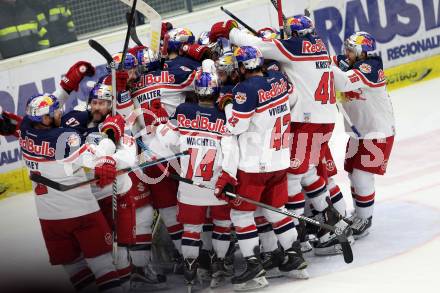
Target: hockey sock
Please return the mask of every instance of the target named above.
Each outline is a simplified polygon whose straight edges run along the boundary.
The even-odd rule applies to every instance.
[[[278,248],[278,240],[273,230],[272,226],[263,215],[255,217],[255,218],[258,234],[262,247],[262,252],[271,252]]]
[[[65,270],[68,274],[71,282],[77,292],[78,292],[90,285],[95,283],[95,278],[93,273],[87,265],[86,261],[82,257],[80,259],[72,263],[64,265],[63,266]]]
[[[159,212],[164,223],[172,240],[175,247],[179,252],[180,253],[182,252],[181,247],[181,240],[183,231],[183,227],[182,224],[178,223],[177,220],[177,206],[173,206],[167,208],[159,209]]]
[[[213,220],[214,225],[212,235],[212,245],[217,256],[217,257],[222,259],[225,258],[227,252],[229,248],[231,239],[231,221],[227,220],[217,220]]]
[[[136,210],[136,244],[130,246],[130,255],[133,265],[137,267],[145,267],[151,260],[152,231],[151,227],[153,220],[153,213],[154,211],[152,207],[148,205],[149,206],[138,207]]]
[[[185,224],[183,225],[184,229],[181,242],[182,244],[182,254],[185,259],[188,258],[196,259],[199,255],[199,251],[201,244],[201,234],[203,227],[203,225],[197,225]]]
[[[301,182],[306,195],[310,202],[317,211],[322,212],[328,205],[326,201],[326,197],[329,197],[329,193],[326,187],[326,182],[322,177],[317,175],[316,171],[316,167],[312,166],[307,172],[303,178]]]
[[[130,284],[129,284],[131,272],[132,271],[129,259],[128,251],[127,247],[123,247],[119,246],[118,249],[117,253],[118,253],[117,259],[116,266],[117,271],[122,288],[123,287],[124,291],[128,291]]]
[[[299,193],[293,195],[289,195],[288,198],[288,202],[285,206],[288,210],[298,215],[302,215],[304,214],[305,202],[305,196],[303,192],[299,192]],[[299,225],[299,223],[298,219],[293,219],[295,226]]]
[[[211,224],[205,224],[204,223],[203,228],[201,235],[202,245],[202,249],[209,251],[211,251],[213,247],[212,243],[213,229],[213,225]],[[209,222],[211,221],[210,219]]]
[[[356,216],[363,219],[367,219],[373,215],[375,192],[374,186],[375,182],[374,178],[374,174],[360,170],[354,169],[352,173],[351,180],[351,184],[354,190],[354,194],[353,194],[355,202],[355,208]]]
[[[331,201],[336,210],[342,215],[345,216],[346,214],[346,205],[342,192],[341,192],[339,187],[332,178],[329,178],[327,186],[328,191],[329,189],[330,197]]]
[[[114,293],[118,292],[119,293],[123,292],[120,281],[119,276],[115,268],[112,263],[112,257],[110,253],[106,253],[96,257],[86,259],[88,265],[95,276],[97,286],[101,292],[105,292]]]
[[[233,209],[231,211],[231,219],[233,224],[235,228],[236,234],[240,249],[244,257],[254,256],[254,248],[259,246],[259,242],[256,225],[254,219],[254,213],[251,211],[241,211]]]
[[[292,218],[279,213],[274,212],[269,210],[264,210],[264,214],[266,218],[271,222],[273,229],[282,247],[286,250],[291,248],[293,243],[297,238],[298,234],[295,228]],[[285,210],[284,206],[281,208]]]

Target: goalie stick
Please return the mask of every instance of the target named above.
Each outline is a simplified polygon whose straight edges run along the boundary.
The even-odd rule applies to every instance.
[[[61,191],[66,191],[83,186],[96,182],[99,178],[93,178],[89,180],[82,182],[77,183],[70,185],[66,185],[52,180],[41,175],[35,173],[31,173],[29,178],[33,181],[37,183],[43,184],[53,189]],[[143,163],[137,166],[133,167],[128,167],[117,171],[117,176],[133,171],[140,169],[142,169],[163,163],[178,158],[182,156],[188,155],[188,150],[183,152],[179,153],[152,161]]]
[[[347,235],[350,230],[349,226],[343,229],[341,227],[329,225],[304,216],[298,215],[289,211],[280,209],[248,198],[240,195],[229,192],[226,192],[226,196],[227,195],[232,198],[250,203],[262,208],[268,209],[275,212],[300,220],[329,231],[333,232],[340,243],[345,263],[351,263],[353,260],[353,255],[351,247],[349,242],[347,238]],[[169,173],[169,176],[174,179],[185,183],[212,190],[215,190],[215,188],[198,183],[190,179],[184,178],[176,174]]]
[[[252,27],[251,27],[244,22],[227,9],[222,6],[221,5],[220,9],[229,16],[233,19],[235,20],[244,27],[248,30],[253,34],[256,36],[258,36],[257,30],[256,32]]]

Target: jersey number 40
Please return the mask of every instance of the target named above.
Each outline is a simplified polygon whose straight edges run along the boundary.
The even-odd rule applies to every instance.
[[[321,102],[321,104],[327,104],[328,102],[331,104],[335,104],[336,102],[335,90],[334,83],[334,76],[333,72],[324,72],[319,83],[317,88],[315,92],[315,100]]]

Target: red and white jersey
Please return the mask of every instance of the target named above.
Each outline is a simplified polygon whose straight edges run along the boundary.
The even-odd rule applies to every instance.
[[[335,64],[331,66],[334,73],[336,90],[343,92],[345,102],[342,105],[352,123],[358,130],[363,138],[373,139],[390,137],[395,135],[395,122],[392,104],[386,88],[386,79],[384,74],[382,60],[378,57],[372,57],[365,60],[356,62],[350,70],[342,71],[337,65],[339,57],[334,56],[333,60]],[[350,126],[345,121],[345,128],[347,133],[354,138],[358,138],[356,134],[352,133]]]
[[[189,155],[180,158],[181,169],[180,176],[213,188],[222,170],[222,159],[221,140],[226,131],[225,122],[225,115],[216,108],[210,108],[202,107],[197,104],[185,103],[177,107],[175,117],[177,121],[177,126],[171,125],[171,122],[158,126],[156,134],[162,144],[167,147],[175,145],[179,146],[179,151],[189,151]],[[183,203],[201,206],[223,205],[227,202],[218,200],[214,195],[213,190],[202,188],[180,181],[178,191],[178,200]]]
[[[237,169],[251,173],[260,173],[271,172],[286,169],[290,166],[290,142],[289,138],[290,134],[290,124],[291,118],[290,112],[289,97],[293,90],[288,81],[282,73],[274,71],[270,71],[264,76],[254,76],[238,84],[233,90],[233,99],[232,110],[226,109],[227,127],[229,132],[237,137],[239,152],[238,165]],[[233,171],[227,170],[234,177],[236,175]],[[233,145],[224,148],[234,150]]]
[[[321,39],[315,36],[301,37],[294,37],[284,40],[270,39],[263,39],[253,36],[234,28],[231,31],[229,37],[232,43],[239,46],[254,46],[260,49],[265,58],[278,61],[283,72],[285,72],[288,78],[295,86],[298,99],[291,111],[291,118],[293,122],[298,122],[322,124],[331,124],[336,122],[337,113],[335,93],[333,81],[333,74],[330,68],[330,59],[325,45]]]
[[[72,129],[61,128],[45,129],[34,129],[29,119],[25,117],[20,127],[20,134],[19,141],[25,163],[29,170],[59,183],[69,185],[81,182],[88,180],[83,167],[84,156],[88,153],[87,145],[82,144],[82,138],[80,133]],[[38,218],[43,219],[52,220],[78,217],[98,211],[99,207],[91,190],[91,186],[87,185],[67,191],[59,191],[48,187],[42,184],[31,183],[35,194],[35,199]]]

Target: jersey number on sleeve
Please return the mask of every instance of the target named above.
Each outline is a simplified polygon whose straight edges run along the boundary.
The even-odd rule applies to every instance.
[[[271,139],[271,145],[270,147],[275,149],[277,151],[281,149],[282,148],[289,148],[289,142],[290,126],[291,114],[287,114],[282,117],[278,117],[275,122],[274,127],[272,130]],[[283,132],[282,129],[286,126],[287,126]]]
[[[331,104],[335,104],[336,102],[335,90],[334,85],[334,76],[333,72],[324,72],[319,83],[317,88],[315,92],[315,101],[319,101],[323,104],[327,104],[328,102]],[[330,87],[330,92],[329,90]]]
[[[209,149],[202,159],[199,165],[195,166],[197,155],[199,150],[195,148],[189,148],[188,150],[190,155],[190,159],[186,176],[187,179],[192,179],[194,175],[194,167],[196,167],[196,171],[195,176],[198,177],[202,177],[204,181],[210,181],[213,176],[213,168],[215,160],[217,149]]]
[[[37,196],[47,194],[48,192],[47,186],[43,185],[45,184],[37,183],[35,187],[34,191]],[[41,175],[42,174],[38,171],[30,171],[33,173],[39,175]]]

